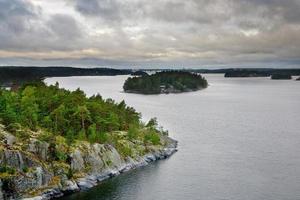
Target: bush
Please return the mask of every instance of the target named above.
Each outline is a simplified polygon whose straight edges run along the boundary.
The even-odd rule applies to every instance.
[[[139,130],[137,126],[138,125],[130,125],[128,131],[127,135],[130,140],[137,139],[139,134]]]
[[[27,166],[24,166],[22,169],[23,172],[26,173],[30,170],[29,169]]]
[[[58,150],[57,149],[55,153],[56,159],[56,160],[65,162],[66,161],[68,157],[67,154],[66,154],[63,152]]]
[[[7,173],[11,175],[14,175],[16,172],[15,168],[10,167],[5,165],[1,165],[3,166],[0,166],[0,173]]]
[[[160,138],[158,134],[159,133],[154,132],[156,131],[150,130],[150,132],[146,133],[144,137],[144,141],[147,143],[148,142],[150,142],[154,145],[159,145],[160,143]]]

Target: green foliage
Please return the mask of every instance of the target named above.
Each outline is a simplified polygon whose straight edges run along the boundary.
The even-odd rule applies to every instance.
[[[62,161],[63,161],[63,162],[67,160],[67,154],[61,151],[57,150],[55,152],[55,157],[56,159],[54,160]]]
[[[22,169],[23,172],[25,173],[29,172],[29,168],[26,166],[25,165]]]
[[[104,100],[100,95],[96,95],[89,98],[79,89],[72,92],[58,88],[58,84],[51,86],[47,86],[42,82],[35,82],[37,83],[26,84],[16,91],[8,91],[0,88],[0,117],[3,121],[4,125],[8,126],[17,136],[25,139],[29,138],[28,131],[20,132],[20,126],[34,131],[38,129],[42,129],[53,134],[46,135],[42,135],[43,140],[50,140],[51,137],[59,135],[67,138],[67,143],[71,144],[75,139],[84,140],[88,140],[92,142],[101,142],[105,143],[108,139],[107,132],[118,131],[128,131],[130,124],[138,124],[140,119],[140,114],[136,112],[133,108],[127,106],[124,101],[117,103],[110,99]]]
[[[93,124],[89,126],[88,131],[88,138],[89,142],[93,143],[97,142],[97,135],[96,124]]]
[[[84,129],[80,130],[82,131],[79,131],[78,135],[78,139],[81,140],[86,140],[87,139],[86,134]]]
[[[14,175],[16,172],[15,168],[13,168],[9,166],[5,165],[1,165],[0,168],[0,173],[6,173],[10,175]]]
[[[197,90],[203,88],[207,88],[208,84],[205,78],[198,74],[194,74],[189,72],[179,71],[166,71],[162,72],[159,72],[149,76],[133,77],[128,78],[125,82],[123,86],[124,91],[129,92],[139,93],[146,94],[155,94],[173,92],[183,92],[193,90]]]
[[[132,156],[132,148],[130,146],[123,142],[118,142],[116,146],[116,148],[120,154],[124,156],[124,157],[131,156]]]
[[[24,130],[21,130],[16,132],[16,136],[24,141],[29,139],[30,137],[30,133],[28,131]]]
[[[157,118],[151,118],[147,124],[146,127],[150,127],[155,128],[158,126]]]
[[[47,142],[49,143],[53,138],[53,134],[51,132],[43,131],[40,135],[39,133],[38,140],[42,141]]]
[[[139,130],[140,132],[138,125],[130,125],[128,131],[127,135],[130,140],[132,140],[137,139],[139,135]]]
[[[97,142],[105,144],[103,143],[106,143],[108,140],[108,134],[104,132],[99,132],[97,135]]]
[[[149,129],[147,133],[144,136],[144,141],[145,143],[149,143],[149,142],[153,144],[154,145],[159,145],[160,143],[160,137],[158,133],[154,130],[153,129]]]

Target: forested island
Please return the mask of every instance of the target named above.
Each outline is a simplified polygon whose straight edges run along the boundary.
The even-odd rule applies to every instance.
[[[225,78],[232,77],[269,77],[271,74],[269,72],[259,71],[243,70],[237,70],[235,71],[230,71],[225,73],[224,76]]]
[[[8,67],[0,67],[0,85],[4,85],[9,86],[14,85],[20,85],[24,83],[35,81],[50,77],[57,77],[80,76],[105,76],[124,75],[128,75],[134,72],[131,70],[124,69],[124,70],[108,68],[85,68],[63,67],[21,67],[23,66],[17,67],[13,67],[6,66]]]
[[[130,75],[135,76],[144,76],[149,74],[143,71],[139,70],[134,72]]]
[[[105,100],[99,95],[88,97],[79,89],[72,92],[64,89],[60,89],[58,84],[49,87],[42,82],[35,82],[24,85],[15,91],[0,89],[0,199],[13,199],[38,196],[38,199],[48,199],[58,197],[73,192],[93,187],[99,182],[105,179],[156,160],[166,158],[176,151],[177,142],[168,137],[168,132],[158,127],[156,119],[152,119],[147,123],[143,123],[139,114],[132,107],[128,107],[124,101],[117,103],[110,99]]]
[[[205,88],[209,85],[208,84],[205,78],[198,74],[188,72],[178,71],[164,71],[160,72],[150,75],[146,75],[138,77],[129,77],[125,82],[123,86],[124,91],[130,93],[150,94],[173,93],[178,93],[185,92],[194,91]]]
[[[273,74],[271,77],[272,80],[288,80],[292,79],[292,76],[288,74]]]
[[[293,76],[300,75],[300,69],[280,69],[262,68],[249,68],[241,69],[243,68],[239,68],[235,69],[231,69],[223,70],[224,73],[225,71],[224,77],[228,78],[237,77],[272,77],[274,74],[275,78],[277,76]]]

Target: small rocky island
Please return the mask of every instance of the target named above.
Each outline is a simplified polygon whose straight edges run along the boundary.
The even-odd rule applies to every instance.
[[[105,179],[147,164],[156,160],[167,158],[176,151],[177,142],[168,136],[168,132],[157,128],[156,119],[152,119],[146,124],[140,121],[140,115],[132,107],[128,107],[124,102],[117,103],[110,99],[104,100],[99,94],[88,98],[80,89],[73,92],[59,88],[58,83],[54,86],[47,86],[42,82],[25,85],[14,91],[0,89],[0,199],[19,199],[26,198],[42,200],[60,197],[64,195],[93,187]]]
[[[272,80],[288,80],[292,79],[292,76],[289,74],[273,74],[271,77]]]
[[[138,77],[129,77],[125,82],[123,86],[124,91],[128,93],[149,94],[174,93],[178,93],[194,91],[206,88],[208,85],[206,79],[199,74],[187,72],[179,71],[164,71],[160,72],[150,75],[146,75]]]

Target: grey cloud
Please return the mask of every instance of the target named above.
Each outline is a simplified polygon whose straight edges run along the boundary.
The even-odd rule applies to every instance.
[[[3,21],[11,17],[10,16],[10,15],[15,16],[30,16],[34,15],[34,11],[33,6],[29,3],[25,1],[19,0],[0,0],[0,21]]]
[[[27,26],[26,25],[27,21],[32,18],[36,15],[35,11],[32,5],[31,4],[24,1],[18,0],[0,0],[0,30],[2,33],[5,32],[9,32],[9,34],[14,34],[12,35],[18,34],[26,30]]]
[[[38,51],[61,50],[65,50],[74,48],[79,44],[75,41],[82,36],[80,28],[76,20],[71,16],[60,14],[50,16],[48,22],[42,19],[43,14],[41,8],[33,5],[30,1],[20,0],[0,0],[0,50],[16,51]]]
[[[92,16],[99,16],[106,20],[115,20],[120,19],[120,13],[119,15],[120,10],[119,5],[115,0],[88,0],[90,1],[82,0],[75,0],[75,8],[81,13],[85,15]]]
[[[0,0],[0,50],[31,52],[42,52],[63,51],[64,55],[57,59],[53,58],[47,59],[40,56],[38,60],[34,58],[25,58],[24,63],[49,63],[53,64],[74,63],[81,65],[150,65],[185,65],[189,66],[206,65],[251,65],[248,63],[267,65],[276,62],[294,66],[298,63],[300,55],[300,0],[294,0],[199,0],[159,0],[155,1],[143,0],[64,0],[73,10],[67,13],[47,14],[42,10],[47,8],[37,8],[28,0]],[[77,59],[72,57],[74,51],[80,52],[82,50],[86,50],[82,56],[76,54]],[[18,61],[13,56],[11,60]]]
[[[61,39],[66,40],[64,39],[71,40],[76,39],[82,36],[82,33],[80,28],[74,18],[68,15],[58,14],[54,15],[53,15],[47,24],[48,26],[54,34],[54,35],[58,37],[58,39]]]

